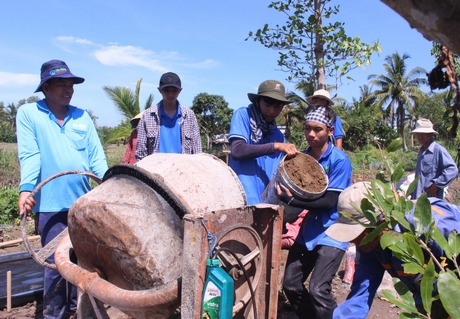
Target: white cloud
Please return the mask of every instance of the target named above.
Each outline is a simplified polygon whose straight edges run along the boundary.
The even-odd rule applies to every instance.
[[[85,39],[80,38],[71,36],[58,36],[55,38],[55,42],[68,43],[74,43],[86,45],[95,45],[92,41]]]
[[[9,86],[18,85],[22,86],[36,84],[40,82],[39,80],[39,76],[32,74],[17,74],[5,72],[0,72],[0,85],[3,86]]]
[[[58,47],[63,50],[70,53],[74,53],[74,52],[71,48],[71,46],[75,44],[79,45],[92,46],[96,46],[98,45],[89,40],[71,36],[58,36],[53,39],[53,43]]]
[[[219,63],[216,61],[212,59],[207,59],[207,60],[200,62],[188,64],[186,64],[187,67],[200,69],[207,68],[213,68],[219,66]]]
[[[210,68],[218,67],[219,63],[212,59],[208,59],[200,62],[190,62],[190,58],[175,51],[165,51],[155,52],[138,46],[126,45],[120,45],[116,42],[112,42],[107,45],[97,44],[90,40],[71,36],[58,36],[54,38],[54,44],[63,50],[70,52],[76,51],[75,45],[97,48],[93,53],[97,60],[104,65],[113,66],[136,66],[146,68],[156,72],[163,73],[168,71],[173,68],[181,67],[197,69]]]
[[[161,66],[163,65],[158,58],[155,58],[154,52],[138,47],[130,46],[125,46],[111,45],[97,50],[94,52],[96,59],[100,62],[105,65],[116,66],[137,66],[144,67],[150,69],[154,71],[163,72],[167,72],[167,68]]]

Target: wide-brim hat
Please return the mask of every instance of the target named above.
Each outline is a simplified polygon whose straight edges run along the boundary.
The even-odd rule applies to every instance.
[[[289,100],[285,98],[285,89],[284,85],[280,82],[275,80],[266,80],[259,85],[258,92],[257,94],[253,93],[248,93],[249,100],[253,103],[259,97],[268,97],[281,102],[288,104],[294,102]]]
[[[427,119],[420,119],[416,121],[416,124],[415,129],[410,132],[411,134],[418,133],[427,133],[438,134],[438,132],[433,129],[433,125],[431,121]]]
[[[131,125],[134,121],[138,120],[138,121],[140,120],[142,116],[145,111],[145,110],[141,112],[132,118],[130,121]]]
[[[74,84],[78,84],[83,83],[85,79],[74,75],[71,73],[69,68],[66,63],[60,60],[51,60],[42,64],[41,71],[41,81],[34,93],[42,91],[41,86],[46,82],[54,78],[68,78],[73,79]]]
[[[370,224],[369,220],[360,212],[355,209],[355,207],[360,208],[362,199],[366,198],[366,194],[371,194],[371,182],[357,182],[344,190],[340,195],[338,201],[338,212],[346,212],[363,224]],[[339,218],[325,232],[327,236],[340,242],[350,242],[359,236],[366,228],[354,220],[341,214]],[[377,215],[381,215],[381,211],[376,211]]]
[[[331,99],[330,97],[330,93],[326,90],[322,89],[315,91],[313,95],[308,97],[307,98],[306,100],[311,103],[312,103],[313,98],[317,97],[318,98],[322,98],[327,100],[329,104],[328,104],[329,106],[334,105],[334,103]]]

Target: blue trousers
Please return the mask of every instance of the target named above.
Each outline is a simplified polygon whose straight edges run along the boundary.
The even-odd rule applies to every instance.
[[[284,275],[283,286],[284,291],[293,309],[300,319],[332,319],[333,310],[338,306],[332,294],[332,281],[340,265],[344,252],[338,248],[321,245],[316,246],[313,251],[308,251],[305,245],[296,243],[290,248]],[[304,284],[311,273],[308,291]]]
[[[77,301],[77,287],[69,283],[60,275],[58,271],[46,268],[44,270],[44,286],[43,309],[43,317],[46,319],[60,319],[65,318],[76,311]],[[41,236],[41,241],[42,247],[46,245],[67,227],[67,220],[68,212],[60,212],[56,213],[38,213],[38,229]],[[54,253],[46,260],[50,263],[54,263]]]

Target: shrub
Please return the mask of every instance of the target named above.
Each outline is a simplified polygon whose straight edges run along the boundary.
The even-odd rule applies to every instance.
[[[19,188],[7,186],[0,187],[0,224],[14,224],[19,217],[18,201],[19,197]]]

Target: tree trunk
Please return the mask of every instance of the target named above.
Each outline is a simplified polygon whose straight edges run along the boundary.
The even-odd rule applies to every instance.
[[[324,43],[323,38],[321,33],[316,33],[315,44],[314,50],[316,61],[316,72],[315,76],[317,81],[316,82],[316,90],[321,89],[326,89],[326,81],[325,72],[323,64],[324,56],[325,55],[323,47]],[[322,11],[323,9],[321,5],[321,0],[314,0],[314,5],[316,21],[317,26],[319,29],[322,25]]]

